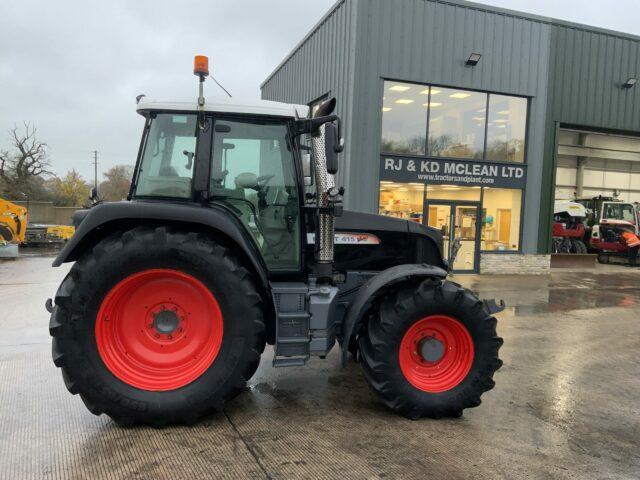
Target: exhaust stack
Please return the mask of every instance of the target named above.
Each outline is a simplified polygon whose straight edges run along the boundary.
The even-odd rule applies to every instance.
[[[338,195],[335,185],[335,180],[334,175],[330,174],[327,169],[326,144],[326,132],[327,124],[325,123],[318,128],[317,134],[312,137],[312,143],[316,188],[317,205],[319,210],[318,227],[318,249],[316,256],[320,276],[326,277],[331,276],[334,257],[334,216],[330,209],[335,200]]]
[[[317,127],[311,129],[316,189],[316,198],[318,214],[316,253],[317,273],[322,278],[331,279],[333,272],[334,248],[334,217],[340,215],[342,210],[341,203],[342,189],[336,189],[335,176],[338,170],[337,155],[342,149],[339,126],[340,122],[339,117],[332,114],[336,104],[335,97],[319,105],[312,118],[310,123],[317,123]]]
[[[343,150],[343,143],[340,137],[340,118],[332,113],[337,101],[333,98],[320,104],[311,118],[296,120],[293,126],[293,135],[311,134],[312,157],[315,180],[315,193],[317,217],[316,240],[316,272],[321,279],[332,281],[333,277],[334,243],[334,217],[341,215],[342,211],[341,198],[343,194],[343,188],[337,189],[335,183],[335,175],[338,170],[337,154]]]

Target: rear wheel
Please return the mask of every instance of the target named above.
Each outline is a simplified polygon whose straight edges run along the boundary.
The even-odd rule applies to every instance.
[[[224,402],[241,391],[256,369],[265,344],[262,302],[250,274],[229,251],[207,236],[159,228],[141,227],[106,238],[76,262],[58,291],[50,323],[55,364],[61,368],[66,385],[71,393],[79,393],[86,406],[95,414],[106,413],[120,423],[162,425],[168,423],[192,423],[202,416],[223,408]]]
[[[468,291],[451,282],[427,279],[418,286],[412,286],[389,296],[381,302],[378,312],[372,316],[358,338],[359,348],[364,373],[369,383],[387,406],[412,419],[424,417],[460,416],[463,410],[481,404],[480,395],[494,387],[493,374],[503,364],[497,355],[503,340],[496,335],[496,319],[486,312],[482,302]]]

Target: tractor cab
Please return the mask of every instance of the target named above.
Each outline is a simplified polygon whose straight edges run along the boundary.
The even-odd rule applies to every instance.
[[[156,102],[142,97],[136,109],[146,120],[143,136],[130,194],[131,200],[157,200],[214,204],[229,210],[240,220],[253,239],[270,270],[298,270],[300,266],[301,218],[302,192],[298,180],[300,173],[295,166],[299,163],[299,140],[293,136],[292,126],[296,116],[307,116],[308,107],[264,101],[245,103],[234,101],[210,101],[200,113],[196,102]]]
[[[617,198],[600,195],[596,197],[576,199],[576,201],[587,209],[587,215],[585,240],[590,251],[598,253],[598,262],[603,263],[609,263],[613,258],[626,257],[627,247],[620,239],[623,232],[632,229],[638,234],[640,226],[640,212],[635,204],[621,201]]]
[[[608,197],[600,195],[596,197],[582,198],[574,200],[586,208],[588,212],[587,219],[587,227],[593,227],[602,223],[606,223],[613,220],[617,221],[630,222],[637,227],[640,222],[640,214],[635,204],[625,202],[613,197]]]

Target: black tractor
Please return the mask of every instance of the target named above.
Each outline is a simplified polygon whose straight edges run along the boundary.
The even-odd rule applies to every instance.
[[[342,189],[334,186],[342,144],[339,118],[333,114],[335,99],[326,101],[310,115],[308,106],[262,101],[246,104],[233,101],[206,103],[201,88],[208,73],[205,61],[197,56],[195,72],[201,79],[198,102],[174,103],[138,99],[137,111],[146,119],[128,201],[96,204],[75,214],[76,232],[52,264],[75,262],[52,301],[48,300],[53,357],[70,392],[79,395],[92,414],[105,413],[121,424],[189,424],[224,407],[226,401],[241,393],[256,370],[266,344],[273,345],[273,367],[304,365],[311,356],[324,358],[338,341],[344,366],[350,356],[361,364],[367,382],[388,407],[410,418],[460,416],[465,408],[479,406],[482,394],[494,386],[493,375],[502,363],[497,354],[503,340],[497,336],[495,315],[504,305],[480,300],[468,290],[448,280],[448,263],[443,260],[441,232],[411,221],[348,211],[341,207]]]

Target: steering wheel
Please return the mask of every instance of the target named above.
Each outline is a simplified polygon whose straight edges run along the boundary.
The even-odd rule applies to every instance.
[[[265,175],[258,177],[257,178],[257,183],[260,188],[262,188],[266,187],[269,182],[275,175],[276,174],[271,174],[269,175]]]

